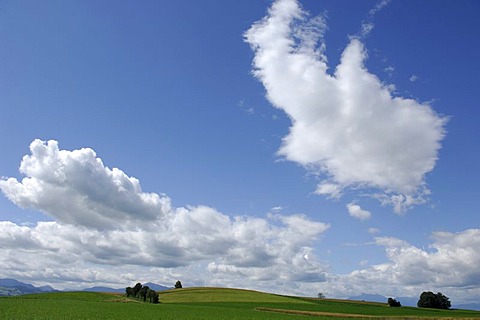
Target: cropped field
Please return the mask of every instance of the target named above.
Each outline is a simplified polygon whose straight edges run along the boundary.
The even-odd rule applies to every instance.
[[[322,300],[282,296],[246,290],[218,288],[190,288],[166,291],[159,294],[161,303],[156,305],[128,299],[121,295],[86,292],[74,292],[48,293],[0,298],[0,319],[60,319],[162,319],[166,320],[175,319],[206,319],[210,320],[225,319],[331,319],[337,320],[357,318],[372,319],[452,319],[456,318],[469,319],[480,319],[480,312],[461,310],[442,310],[422,309],[405,307],[399,308],[390,308],[385,304],[332,300],[326,299]]]

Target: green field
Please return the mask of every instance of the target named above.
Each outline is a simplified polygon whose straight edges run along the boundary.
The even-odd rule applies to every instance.
[[[0,319],[63,319],[140,319],[144,320],[153,319],[204,319],[208,320],[225,319],[349,319],[355,318],[386,319],[450,319],[454,318],[473,319],[480,319],[480,312],[461,310],[439,310],[404,307],[398,308],[390,308],[385,304],[324,299],[324,300],[290,297],[245,290],[218,288],[189,288],[165,291],[160,293],[160,304],[143,303],[113,294],[85,292],[66,292],[37,294],[0,298]]]

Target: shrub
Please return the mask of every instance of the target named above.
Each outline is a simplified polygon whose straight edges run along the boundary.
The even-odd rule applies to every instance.
[[[398,302],[397,300],[392,298],[388,298],[388,302],[387,300],[389,306],[392,307],[400,307],[402,306],[399,300]]]

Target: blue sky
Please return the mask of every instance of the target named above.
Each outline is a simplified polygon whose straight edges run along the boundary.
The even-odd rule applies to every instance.
[[[479,218],[476,209],[480,188],[476,87],[480,74],[477,60],[479,23],[476,14],[480,6],[476,1],[272,1],[206,1],[52,1],[0,2],[0,150],[0,181],[1,265],[0,275],[59,288],[87,287],[92,284],[122,287],[138,281],[172,284],[179,279],[186,285],[221,285],[315,296],[319,291],[333,297],[346,297],[364,292],[396,296],[418,296],[423,290],[442,291],[455,302],[466,302],[480,298]]]

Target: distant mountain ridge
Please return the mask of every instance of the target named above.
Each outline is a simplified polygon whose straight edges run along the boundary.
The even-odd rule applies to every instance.
[[[388,297],[382,296],[384,295],[374,294],[369,294],[361,293],[363,294],[357,296],[346,298],[349,300],[361,300],[375,302],[383,303],[387,303]],[[391,297],[394,298],[402,304],[402,306],[409,306],[416,307],[417,301],[418,303],[418,298],[410,297]]]
[[[80,290],[80,291],[95,292],[108,292],[123,293],[125,292],[125,288],[119,288],[117,289],[108,287],[100,286],[93,286],[95,287],[85,288]]]
[[[46,286],[36,287],[30,284],[26,283],[14,279],[8,278],[0,279],[0,296],[14,296],[26,294],[30,294],[48,292],[55,292],[59,291],[47,285]],[[63,290],[66,291],[78,291],[101,292],[107,292],[124,293],[126,287],[122,288],[112,288],[104,286],[96,286],[92,287],[78,290]],[[143,284],[156,291],[161,291],[171,289],[168,287],[150,282]]]
[[[151,289],[157,291],[162,291],[174,288],[172,287],[168,287],[161,285],[156,284],[154,283],[148,282],[143,284],[144,286],[148,286]]]
[[[81,291],[98,292],[106,292],[125,293],[125,288],[113,288],[102,286],[94,286],[94,287],[82,289]],[[142,285],[147,286],[151,289],[157,291],[162,291],[170,289],[170,288],[165,286],[149,282]]]
[[[454,308],[470,310],[473,310],[480,311],[480,303],[466,303],[468,304],[464,304],[454,305]]]
[[[3,279],[0,279],[0,296],[13,296],[25,294],[40,293],[47,292],[51,292],[58,291],[50,286],[46,286],[36,287],[30,284],[18,281],[18,280],[7,278]]]
[[[388,298],[384,296],[376,294],[367,294],[363,293],[357,296],[346,298],[349,300],[355,300],[377,302],[383,303],[387,303]],[[416,307],[419,298],[409,297],[393,297],[403,305],[401,306],[407,306]],[[452,309],[460,309],[475,310],[480,311],[480,303],[456,304],[452,302]]]

